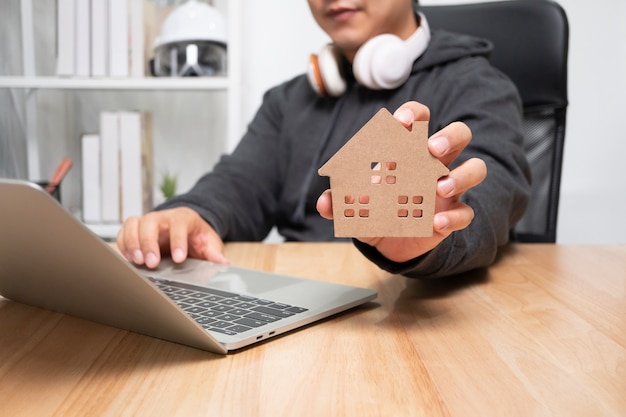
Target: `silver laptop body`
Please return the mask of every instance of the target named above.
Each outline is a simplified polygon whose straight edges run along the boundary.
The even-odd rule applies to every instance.
[[[165,259],[156,270],[137,268],[125,260],[109,245],[91,231],[37,185],[23,181],[0,179],[0,295],[14,301],[79,317],[112,326],[222,354],[248,346],[359,305],[377,297],[373,290],[341,285],[190,259],[179,265]],[[191,314],[187,312],[189,301],[204,298]],[[222,313],[231,318],[241,318],[231,327],[225,325]],[[206,311],[214,315],[202,320]],[[250,312],[246,315],[245,310],[236,306],[246,306]],[[212,327],[216,319],[221,327]]]

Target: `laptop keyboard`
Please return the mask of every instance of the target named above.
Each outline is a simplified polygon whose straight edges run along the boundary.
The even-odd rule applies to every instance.
[[[254,297],[172,281],[148,277],[151,281],[204,328],[209,331],[230,335],[234,335],[307,311],[306,308],[280,303]]]

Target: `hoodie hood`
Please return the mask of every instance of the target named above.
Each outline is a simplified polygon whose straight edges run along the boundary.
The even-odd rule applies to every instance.
[[[493,44],[488,40],[467,35],[462,35],[441,30],[432,31],[431,40],[428,47],[422,56],[416,60],[413,66],[413,72],[424,70],[432,67],[437,66],[468,57],[477,56],[483,56],[488,58],[493,49]]]
[[[493,44],[488,40],[468,35],[455,33],[442,30],[434,30],[431,34],[431,38],[428,47],[421,56],[414,61],[411,72],[416,73],[465,58],[482,56],[488,59],[493,49]],[[345,57],[344,55],[340,55],[340,60],[341,72],[349,84],[356,82],[353,72],[352,65]]]

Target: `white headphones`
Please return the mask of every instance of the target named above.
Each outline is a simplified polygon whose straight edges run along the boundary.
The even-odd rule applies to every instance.
[[[420,19],[420,27],[405,41],[393,34],[382,34],[374,37],[362,45],[356,53],[353,64],[353,72],[358,82],[362,85],[373,90],[392,89],[399,87],[408,79],[414,62],[426,49],[430,40],[430,30],[424,14],[419,13]],[[340,67],[339,50],[332,44],[326,44],[318,55],[310,54],[308,77],[311,85],[316,92],[321,95],[340,96],[346,91],[346,83]]]

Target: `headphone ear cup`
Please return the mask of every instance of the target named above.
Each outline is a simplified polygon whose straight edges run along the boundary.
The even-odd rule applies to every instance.
[[[359,83],[371,89],[393,89],[399,87],[408,79],[411,69],[411,62],[409,62],[409,55],[405,42],[397,36],[389,34],[382,34],[371,39],[359,48],[354,58],[353,69],[355,77]]]
[[[327,44],[322,49],[319,54],[310,56],[308,78],[314,90],[321,95],[340,96],[346,91],[346,82],[342,73],[339,61],[338,51],[331,44]]]
[[[307,73],[309,82],[311,86],[316,93],[321,96],[326,96],[326,90],[323,81],[319,64],[319,57],[315,54],[311,54],[309,58],[309,68]]]
[[[420,24],[416,31],[405,41],[393,34],[384,34],[376,36],[363,44],[356,53],[352,67],[354,75],[359,84],[374,90],[399,88],[409,78],[414,61],[425,52],[430,41],[430,29],[425,16],[419,12]],[[320,95],[340,96],[346,91],[347,84],[343,73],[338,49],[331,44],[327,44],[318,55],[310,55],[308,77],[313,89]]]

